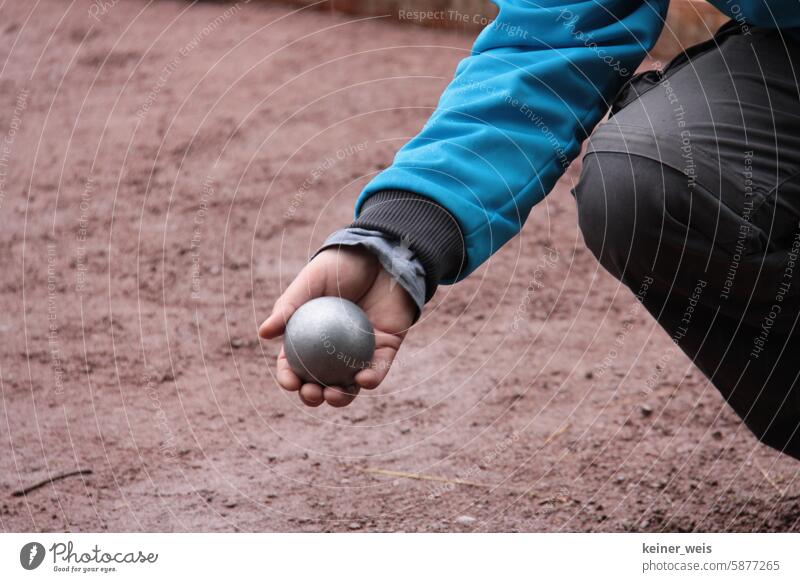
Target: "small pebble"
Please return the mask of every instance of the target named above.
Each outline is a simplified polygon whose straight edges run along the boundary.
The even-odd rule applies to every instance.
[[[242,339],[238,338],[237,339],[233,339],[231,342],[231,346],[236,349],[240,348],[244,346],[244,342]]]
[[[469,526],[473,524],[477,521],[476,518],[468,515],[463,515],[456,518],[455,522],[460,525]]]
[[[357,522],[353,522],[349,523],[348,528],[351,530],[358,530],[362,528],[362,527],[361,523]]]
[[[653,408],[647,404],[645,404],[641,406],[640,410],[642,415],[646,417],[649,417],[653,412]]]

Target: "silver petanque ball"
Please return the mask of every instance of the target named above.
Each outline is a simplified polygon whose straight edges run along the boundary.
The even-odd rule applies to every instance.
[[[374,330],[368,318],[362,309],[350,301],[336,297],[321,297],[305,303],[292,315],[287,324],[284,337],[284,352],[292,369],[302,380],[326,386],[351,387],[356,373],[369,365],[375,349],[375,339]]]

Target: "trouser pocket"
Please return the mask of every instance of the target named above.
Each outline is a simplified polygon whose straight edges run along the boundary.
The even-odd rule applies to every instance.
[[[704,42],[691,46],[678,54],[662,69],[654,69],[635,74],[626,82],[613,100],[610,112],[610,117],[661,83],[667,78],[695,59],[705,54],[718,49],[722,42],[727,38],[742,33],[741,27],[735,21],[729,21],[718,30],[714,37]]]

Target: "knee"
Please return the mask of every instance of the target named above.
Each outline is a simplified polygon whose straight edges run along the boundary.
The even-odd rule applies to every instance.
[[[593,152],[584,158],[581,176],[575,191],[579,224],[586,244],[605,269],[618,278],[635,277],[640,267],[647,268],[645,240],[650,238],[647,233],[660,228],[661,220],[657,212],[657,206],[649,203],[654,194],[648,190],[650,186],[639,179],[640,171],[635,171],[634,166],[651,160],[633,159],[624,153],[606,152]]]

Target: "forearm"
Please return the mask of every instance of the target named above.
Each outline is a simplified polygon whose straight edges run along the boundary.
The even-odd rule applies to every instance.
[[[357,223],[409,239],[414,250],[427,243],[431,268],[426,264],[426,280],[430,296],[439,282],[451,283],[466,276],[519,231],[531,208],[547,194],[580,149],[580,145],[607,110],[607,102],[619,90],[657,38],[666,9],[666,0],[623,0],[545,1],[499,0],[499,18],[478,37],[471,56],[460,63],[455,78],[442,96],[437,109],[422,131],[399,151],[392,165],[369,184],[357,203]],[[413,193],[436,204],[412,203],[399,193]],[[372,196],[383,196],[381,204],[371,207]],[[421,233],[420,223],[438,226]]]

